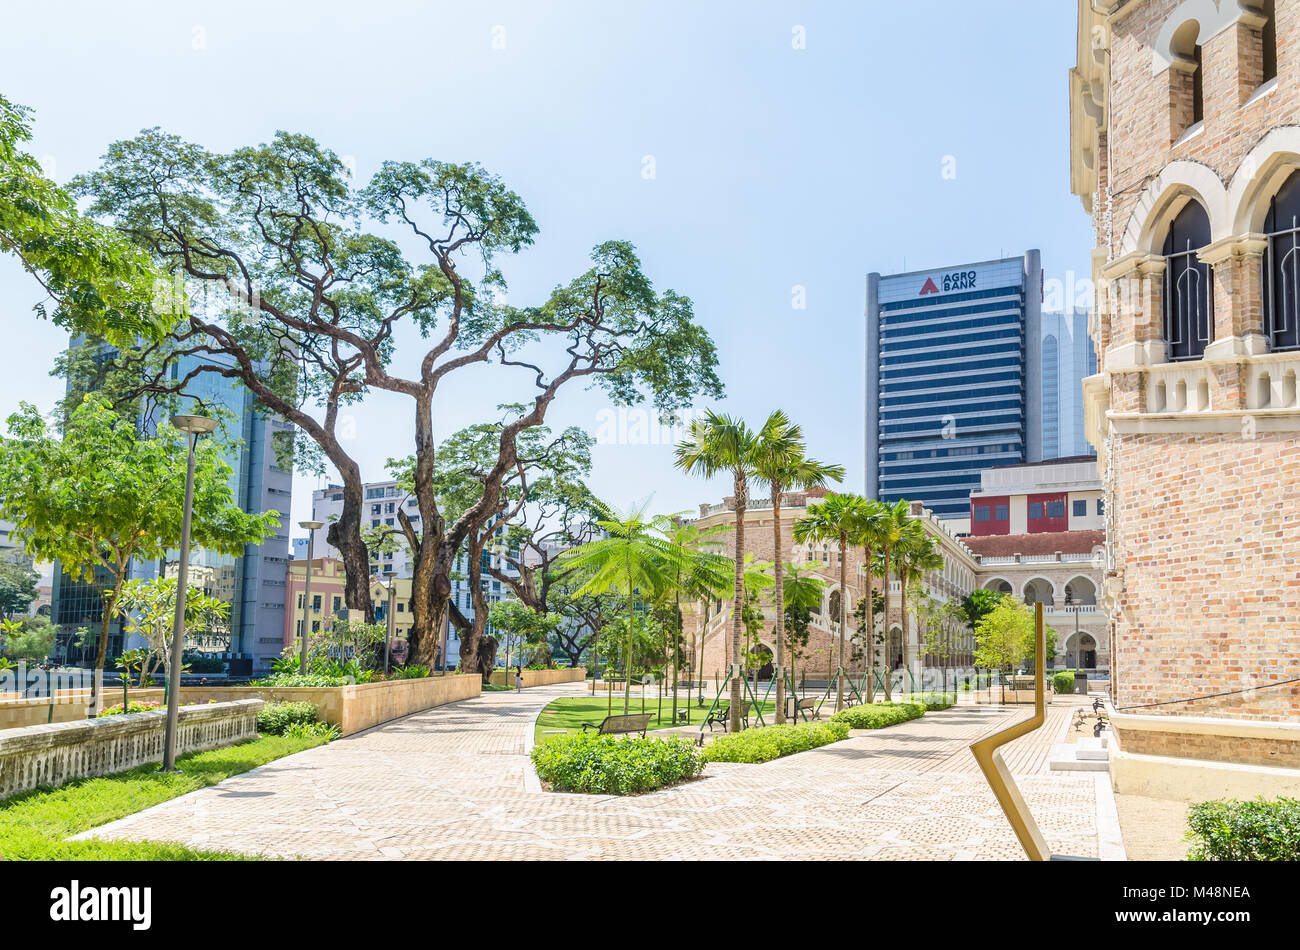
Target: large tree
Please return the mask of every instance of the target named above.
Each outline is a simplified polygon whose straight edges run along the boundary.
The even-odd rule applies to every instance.
[[[821,463],[807,457],[801,428],[792,422],[784,412],[779,410],[771,413],[757,435],[755,449],[755,478],[769,487],[773,516],[775,583],[774,600],[776,615],[773,635],[776,647],[776,723],[785,722],[784,688],[785,684],[784,631],[785,600],[783,595],[784,573],[781,498],[785,491],[824,487],[828,481],[842,482],[845,471],[844,466]]]
[[[8,421],[10,436],[0,446],[0,517],[15,522],[13,535],[29,553],[42,560],[57,561],[65,572],[94,582],[97,568],[107,572],[95,666],[97,674],[103,673],[112,621],[118,613],[132,559],[159,560],[180,543],[188,448],[183,434],[162,426],[156,437],[147,438],[91,396],[69,417],[61,438],[54,437],[36,408],[26,403]],[[247,545],[262,543],[279,526],[279,513],[250,514],[238,509],[231,486],[232,469],[222,458],[222,445],[213,438],[199,442],[196,458],[191,533],[194,546],[229,555],[241,555]],[[95,709],[98,674],[92,687],[91,708]]]
[[[281,132],[269,143],[217,154],[155,129],[110,147],[99,170],[77,182],[96,214],[105,215],[177,275],[198,283],[206,291],[201,302],[188,302],[164,362],[194,356],[201,370],[240,379],[270,411],[299,427],[299,464],[331,465],[341,478],[345,503],[328,536],[345,562],[347,606],[371,616],[368,552],[361,534],[363,500],[360,467],[347,451],[339,428],[347,407],[378,388],[410,399],[414,455],[412,486],[420,520],[416,531],[406,510],[400,515],[413,555],[411,662],[433,663],[448,610],[455,559],[467,539],[501,514],[503,484],[517,466],[519,435],[544,423],[548,409],[564,386],[586,382],[621,404],[649,399],[664,412],[686,405],[697,392],[719,393],[714,343],[694,321],[690,300],[670,290],[657,294],[629,243],[611,240],[594,248],[591,267],[535,306],[510,306],[496,257],[530,245],[538,228],[520,197],[476,163],[385,162],[364,187],[355,187],[342,160],[308,136]],[[536,390],[531,401],[500,428],[494,463],[485,471],[480,499],[452,520],[444,514],[435,487],[437,448],[434,430],[445,380],[487,362],[522,375]],[[395,336],[406,327],[428,342],[424,352],[403,353],[400,372],[394,361]],[[163,372],[150,375],[152,388],[183,388],[193,374],[176,379]],[[477,641],[462,643],[462,662],[477,666]],[[419,250],[419,260],[409,259],[398,239]]]
[[[146,254],[120,234],[78,213],[73,198],[45,175],[38,160],[21,148],[31,137],[30,110],[0,95],[0,252],[14,255],[45,291],[55,308],[51,313],[44,300],[34,304],[36,314],[76,333],[104,334],[118,341],[130,341],[138,337],[157,338],[170,326],[170,316],[156,312],[151,305],[157,274]]]

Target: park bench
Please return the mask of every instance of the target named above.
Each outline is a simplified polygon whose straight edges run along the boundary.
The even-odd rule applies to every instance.
[[[605,717],[599,726],[589,723],[582,723],[582,732],[593,729],[602,735],[639,733],[644,737],[653,714],[643,714],[613,715]]]
[[[798,721],[798,712],[811,710],[811,719],[819,719],[819,711],[816,699],[809,697],[798,700],[794,721]]]
[[[712,732],[714,722],[723,725],[724,732],[727,731],[729,722],[729,704],[719,709],[711,716],[707,718],[706,723]],[[748,729],[748,718],[751,704],[748,702],[741,703],[741,720],[744,727]]]

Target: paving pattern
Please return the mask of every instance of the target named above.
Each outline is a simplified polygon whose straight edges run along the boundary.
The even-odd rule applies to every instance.
[[[612,797],[541,792],[525,753],[539,708],[558,696],[582,694],[581,683],[514,692],[499,692],[426,711],[281,760],[94,830],[83,837],[171,840],[198,847],[272,856],[317,859],[833,859],[1021,859],[1024,855],[967,750],[970,741],[1030,714],[1027,707],[960,707],[763,765],[710,764],[701,779],[640,797]],[[1094,776],[1046,772],[1044,758],[1072,709],[1053,706],[1047,726],[1017,742],[1008,756],[1022,791],[1054,853],[1098,856],[1098,794]]]

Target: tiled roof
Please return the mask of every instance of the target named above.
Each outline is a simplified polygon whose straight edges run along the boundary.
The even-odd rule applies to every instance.
[[[1050,532],[1029,534],[970,536],[962,539],[963,543],[979,556],[1006,557],[1017,555],[1049,555],[1059,552],[1063,554],[1086,554],[1105,544],[1105,535],[1103,530],[1080,530],[1063,532]]]

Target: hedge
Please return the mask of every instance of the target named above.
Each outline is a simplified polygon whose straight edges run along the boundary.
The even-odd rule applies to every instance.
[[[760,763],[842,740],[848,737],[849,726],[841,722],[830,721],[826,723],[814,722],[776,725],[751,729],[720,736],[712,741],[704,750],[704,760],[718,762]]]
[[[557,791],[625,795],[651,791],[698,775],[704,768],[704,759],[692,741],[684,737],[624,737],[581,733],[550,737],[532,749],[531,758],[540,778]]]
[[[309,724],[317,722],[318,712],[316,705],[309,702],[272,702],[264,705],[257,715],[258,731],[264,735],[285,735],[291,726],[299,724]]]
[[[1072,694],[1074,691],[1074,682],[1075,670],[1054,671],[1051,679],[1053,692],[1057,694]]]
[[[922,703],[927,711],[940,711],[953,707],[954,701],[945,693],[932,693],[922,694],[912,694],[900,697],[900,702],[913,703]]]
[[[844,722],[852,729],[877,729],[895,725],[923,716],[926,710],[922,703],[912,702],[880,703],[862,704],[854,707],[843,709],[832,716],[831,722]]]
[[[1300,799],[1281,798],[1270,801],[1261,797],[1253,801],[1217,800],[1194,804],[1189,810],[1187,839],[1193,842],[1187,858],[1194,861],[1300,861]]]

